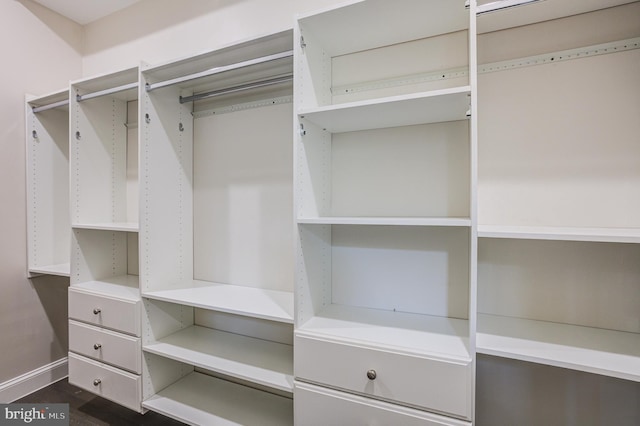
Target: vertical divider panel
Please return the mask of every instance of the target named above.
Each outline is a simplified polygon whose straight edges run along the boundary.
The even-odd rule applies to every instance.
[[[471,0],[469,11],[470,15],[468,35],[469,39],[469,82],[471,90],[469,128],[470,158],[470,215],[471,221],[469,254],[470,258],[469,289],[469,352],[472,358],[470,384],[474,397],[470,398],[471,414],[471,419],[474,423],[476,418],[475,408],[476,370],[477,366],[476,353],[477,309],[477,285],[478,263],[478,142],[478,128],[477,65],[477,0]]]
[[[191,104],[179,104],[180,89],[169,87],[149,93],[143,90],[141,94],[141,116],[139,120],[141,128],[140,207],[141,211],[140,242],[142,255],[141,292],[175,288],[182,282],[193,278],[193,193],[193,120],[191,114]],[[144,72],[142,84],[144,87]]]

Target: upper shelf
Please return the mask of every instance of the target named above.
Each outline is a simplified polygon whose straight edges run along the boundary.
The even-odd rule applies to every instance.
[[[512,226],[478,225],[478,237],[491,238],[524,239],[550,240],[571,241],[603,242],[626,243],[640,243],[640,229],[634,228],[596,228],[550,227]]]
[[[181,288],[148,292],[144,293],[142,297],[206,309],[285,323],[293,323],[294,302],[293,293],[249,287],[216,283],[203,281],[192,280]]]
[[[67,89],[62,90],[45,95],[37,97],[28,97],[27,102],[34,112],[38,112],[43,111],[48,109],[59,108],[68,108],[69,100],[69,90]]]
[[[137,84],[139,80],[139,71],[137,66],[129,69],[81,80],[72,82],[71,85],[75,94],[90,97],[95,97],[109,94],[119,99],[127,101],[136,100],[138,96]]]
[[[465,120],[470,107],[470,86],[463,86],[454,88],[423,92],[407,95],[394,96],[385,98],[312,108],[299,111],[299,115],[325,130],[334,133],[433,123],[450,121]]]
[[[175,86],[195,93],[213,88],[226,88],[263,80],[272,77],[291,74],[293,69],[292,46],[292,30],[282,32],[237,43],[197,55],[152,67],[143,71],[147,89],[151,91],[162,87]]]
[[[321,217],[298,217],[297,222],[299,224],[339,225],[382,225],[405,226],[422,226],[445,227],[471,227],[471,219],[462,217],[426,217],[422,218],[414,217],[349,217],[339,216],[327,217],[323,216]]]
[[[478,33],[484,33],[506,29],[565,17],[589,12],[634,2],[634,0],[582,0],[578,1],[556,0],[541,0],[529,2],[516,7],[506,7],[524,1],[500,0],[477,6],[478,15],[477,22]]]
[[[384,0],[357,0],[308,15],[300,16],[298,20],[303,35],[308,32],[312,33],[315,39],[331,57],[375,48],[462,30],[469,28],[469,12],[465,7],[465,0],[405,0],[400,2]]]

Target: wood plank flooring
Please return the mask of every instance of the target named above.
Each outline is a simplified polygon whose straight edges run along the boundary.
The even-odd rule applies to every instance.
[[[128,409],[69,384],[66,378],[41,389],[14,402],[19,403],[69,403],[70,419],[70,426],[104,426],[108,425],[121,426],[178,426],[184,424],[154,412],[148,412],[144,415]]]

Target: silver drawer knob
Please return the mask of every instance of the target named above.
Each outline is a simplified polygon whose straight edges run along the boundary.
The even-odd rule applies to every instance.
[[[101,348],[103,346],[99,343],[95,343],[93,347],[94,347],[95,350],[97,350]]]
[[[93,384],[95,386],[97,386],[101,384],[101,379],[94,379]]]
[[[375,370],[371,369],[372,370],[368,370],[366,374],[367,374],[367,378],[370,380],[375,380],[377,376],[377,374]]]
[[[101,313],[101,309],[99,308],[94,308],[93,311],[94,314],[97,315]]]

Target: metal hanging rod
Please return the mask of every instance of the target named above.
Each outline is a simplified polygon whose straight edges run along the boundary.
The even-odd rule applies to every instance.
[[[217,74],[250,66],[269,62],[281,59],[288,58],[293,56],[293,50],[288,51],[262,57],[224,66],[212,68],[204,71],[179,77],[155,83],[146,83],[146,90],[149,92],[159,88],[165,87]]]
[[[500,0],[482,5],[478,5],[476,9],[476,14],[479,15],[505,9],[524,5],[537,2],[542,0]]]
[[[293,74],[289,74],[284,76],[240,85],[227,88],[210,91],[184,97],[180,96],[180,103],[182,104],[223,95],[257,88],[269,86],[286,82],[293,80]]]
[[[51,109],[59,107],[68,105],[70,100],[66,99],[64,100],[45,105],[34,107],[32,107],[32,112],[37,113]]]
[[[128,90],[138,88],[138,82],[134,82],[120,86],[114,87],[107,89],[82,95],[76,95],[76,100],[79,102],[94,98],[108,95],[121,92]]]

